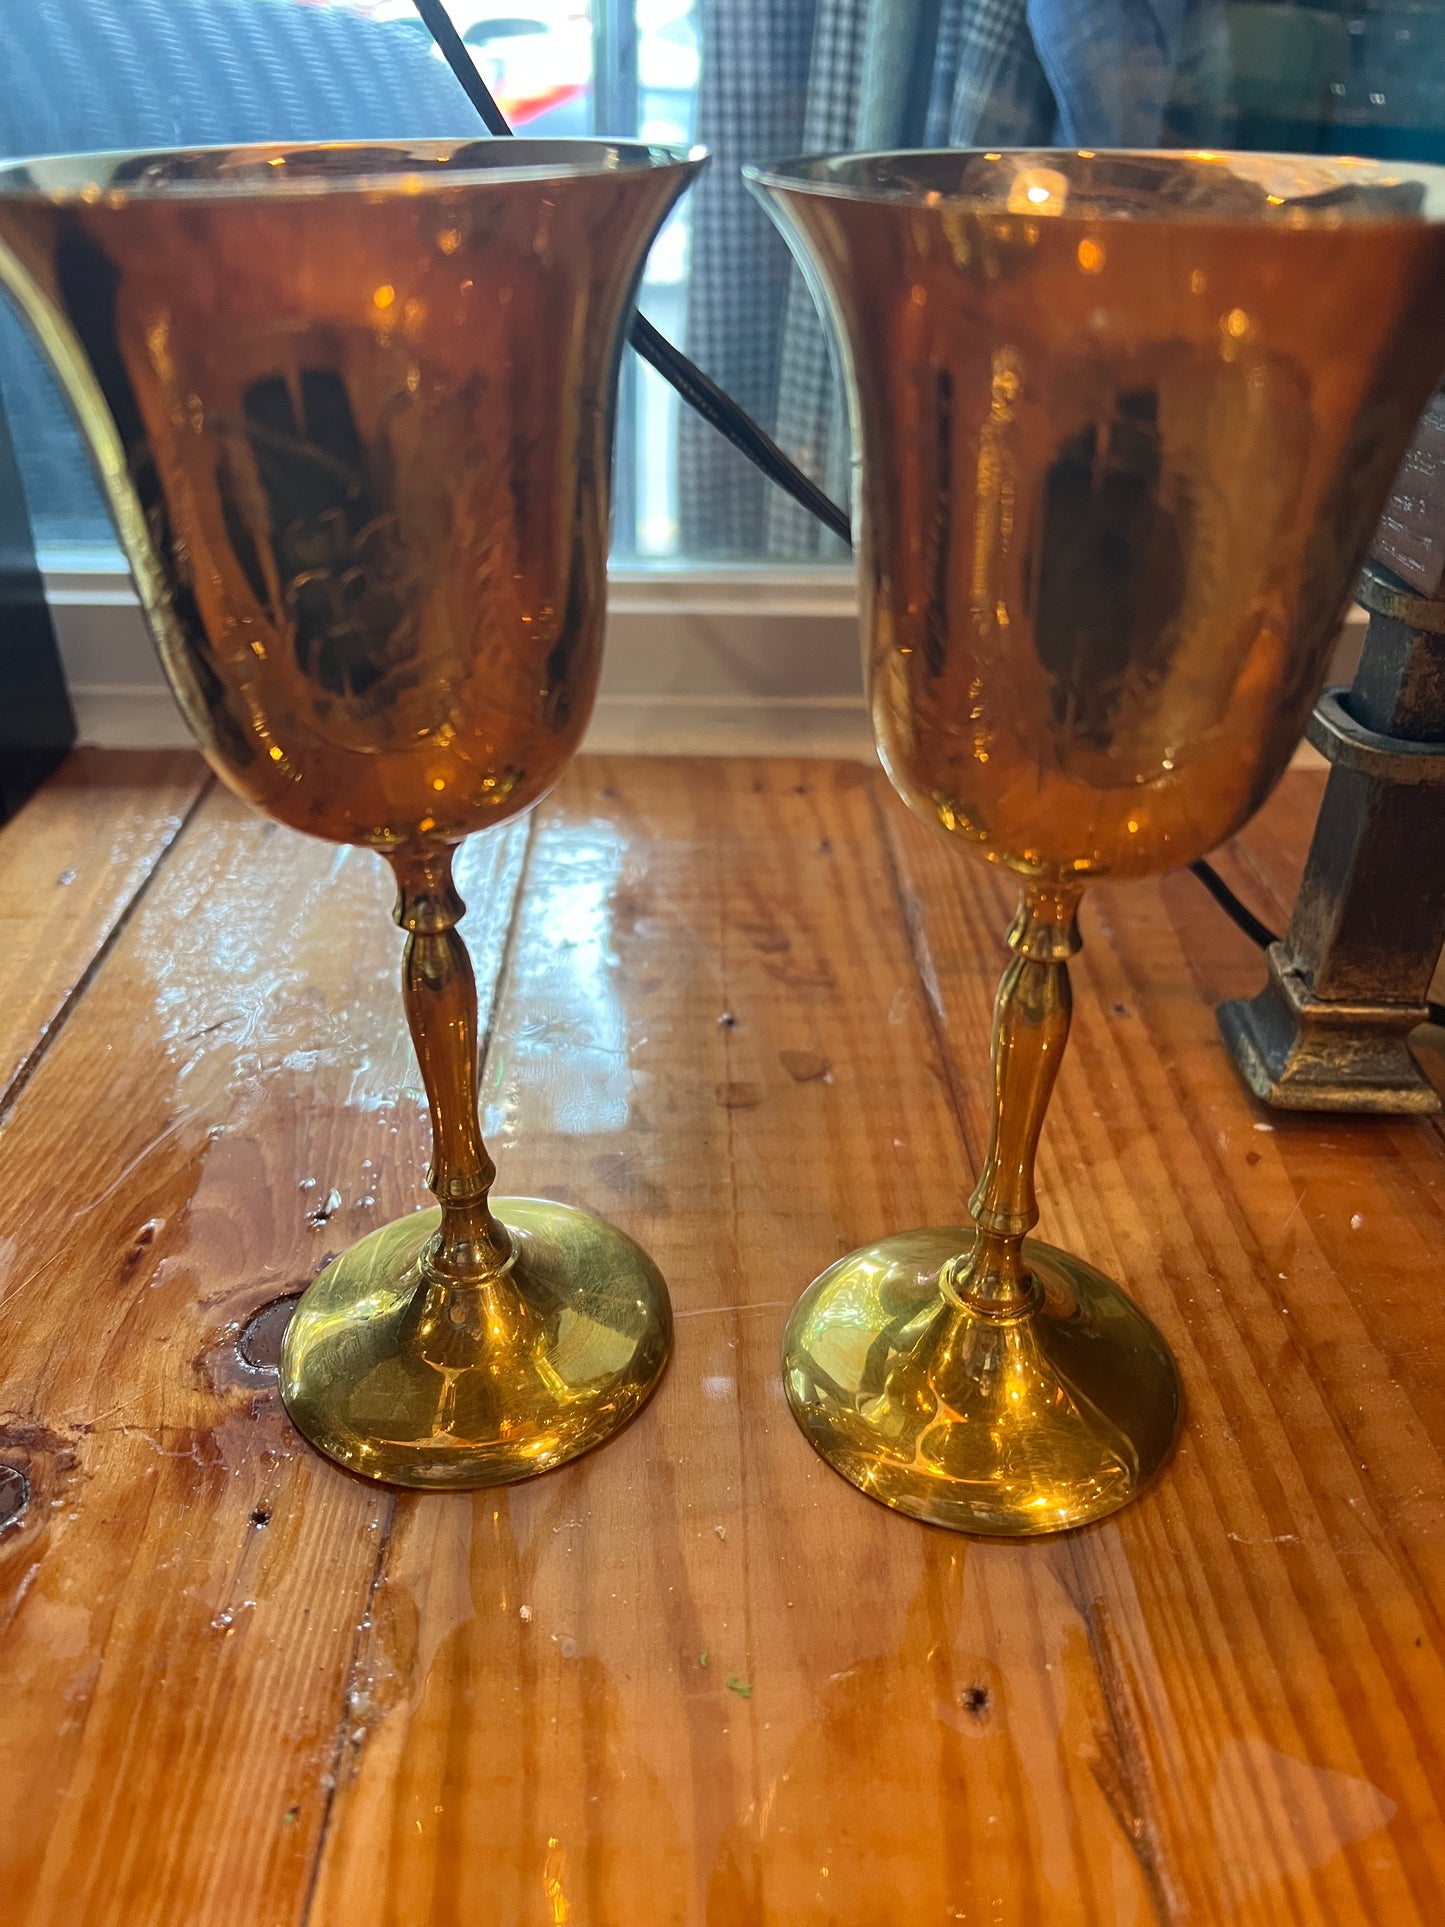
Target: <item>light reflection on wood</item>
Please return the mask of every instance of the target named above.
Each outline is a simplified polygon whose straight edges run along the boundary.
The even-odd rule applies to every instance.
[[[241,1325],[359,1231],[424,1199],[425,1124],[399,1009],[383,866],[272,830],[219,792],[203,802],[41,1057],[0,1133],[0,1461],[29,1480],[28,1501],[0,1532],[0,1782],[16,1822],[0,1832],[6,1920],[52,1923],[494,1923],[499,1927],[872,1923],[1434,1922],[1442,1917],[1445,1442],[1438,1279],[1445,1150],[1431,1124],[1270,1118],[1245,1095],[1215,1034],[1209,1001],[1255,985],[1259,959],[1186,877],[1094,893],[1077,970],[1074,1044],[1043,1139],[1044,1234],[1082,1249],[1129,1285],[1177,1349],[1190,1403],[1184,1445],[1158,1488],[1107,1526],[1055,1543],[986,1546],[931,1532],[864,1502],[815,1460],[781,1403],[776,1346],[788,1303],[827,1258],[884,1230],[957,1212],[985,1132],[987,1032],[1006,889],[897,810],[878,777],[846,764],[582,761],[536,818],[529,884],[522,883],[524,827],[467,847],[464,886],[484,1003],[521,904],[486,1067],[503,1187],[586,1201],[648,1245],[673,1286],[678,1351],[656,1401],[607,1452],[505,1495],[390,1497],[318,1461],[289,1431],[264,1374],[221,1369]],[[1229,878],[1278,921],[1291,891],[1319,780],[1294,774],[1227,860]],[[75,769],[99,820],[130,796],[134,889],[157,861],[189,764]],[[607,892],[577,951],[557,941],[555,885],[607,835]],[[68,933],[78,975],[115,924],[109,897]],[[28,1057],[45,1015],[12,997],[4,1045]],[[26,864],[71,836],[41,812]]]

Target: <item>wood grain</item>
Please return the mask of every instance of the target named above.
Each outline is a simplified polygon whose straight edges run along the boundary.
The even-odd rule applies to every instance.
[[[1040,1159],[1041,1235],[1081,1250],[1124,1282],[1162,1327],[1182,1366],[1188,1417],[1180,1452],[1159,1487],[1119,1519],[1071,1538],[1068,1549],[1147,1823],[1163,1918],[1182,1921],[1433,1922],[1445,1917],[1442,1601],[1445,1407],[1435,1363],[1445,1331],[1436,1282],[1445,1224],[1439,1139],[1427,1124],[1275,1115],[1249,1099],[1214,1028],[1210,1002],[1258,983],[1259,959],[1223,919],[1205,916],[1188,878],[1095,893],[1075,978],[1075,1024]],[[890,808],[885,813],[903,875],[918,897],[918,945],[959,1073],[970,1131],[982,1130],[982,1085],[963,1068],[978,1061],[988,1014],[988,980],[1013,893]]]
[[[339,1781],[312,1922],[809,1923],[1008,1918],[1127,1923],[1151,1918],[1150,1882],[1066,1549],[967,1545],[870,1507],[815,1460],[784,1409],[776,1361],[789,1302],[831,1257],[894,1225],[958,1216],[968,1171],[874,812],[871,775],[848,764],[584,764],[541,819],[495,1039],[501,1183],[600,1206],[651,1249],[671,1282],[678,1319],[677,1352],[658,1399],[622,1440],[536,1485],[463,1503],[403,1496],[360,1667],[372,1707]]]
[[[16,1080],[24,1075],[147,879],[171,844],[210,777],[199,757],[184,752],[145,754],[85,749],[73,753],[0,836],[0,1098],[2,1106]]]
[[[1290,770],[1244,833],[1211,857],[1214,866],[1242,899],[1281,937],[1287,929],[1327,779],[1328,770]],[[1263,965],[1242,980],[1241,994],[1250,994],[1264,984]],[[1232,954],[1242,957],[1252,955],[1251,945],[1234,945]],[[1181,904],[1192,900],[1192,886],[1180,893]]]
[[[385,876],[373,857],[308,842],[256,819],[224,792],[212,792],[0,1130],[6,1184],[0,1194],[0,1448],[11,1502],[25,1478],[29,1501],[0,1537],[0,1779],[14,1817],[0,1834],[5,1919],[18,1925],[261,1922],[300,1918],[322,1825],[388,1500],[317,1460],[293,1435],[275,1399],[275,1373],[248,1369],[235,1344],[253,1311],[306,1282],[330,1249],[419,1200],[425,1132],[396,989],[399,948]],[[480,963],[489,981],[509,918],[525,830],[476,846],[469,868]]]
[[[833,1255],[892,1228],[959,1217],[984,1139],[988,1021],[1011,901],[1004,882],[910,820],[875,774],[850,765],[582,760],[533,824],[468,847],[462,877],[482,993],[498,978],[483,1086],[500,1187],[593,1205],[648,1244],[673,1286],[677,1350],[656,1401],[606,1450],[531,1485],[471,1498],[380,1492],[324,1465],[288,1431],[269,1376],[237,1355],[253,1314],[302,1286],[330,1249],[420,1200],[426,1131],[396,988],[398,941],[379,864],[271,829],[219,792],[207,797],[98,961],[0,1129],[0,1784],[15,1820],[0,1834],[3,1917],[19,1926],[425,1927],[894,1927],[894,1923],[1433,1927],[1445,1916],[1445,1605],[1441,1251],[1445,1145],[1431,1125],[1273,1117],[1248,1098],[1216,1036],[1211,1001],[1258,987],[1261,959],[1188,877],[1094,895],[1075,977],[1075,1032],[1043,1143],[1044,1232],[1109,1268],[1166,1329],[1190,1400],[1184,1444],[1159,1485],[1120,1519],[1060,1541],[1011,1546],[962,1540],[886,1514],[815,1460],[782,1404],[776,1349],[790,1300]],[[1260,912],[1283,924],[1319,786],[1294,776],[1221,866]]]

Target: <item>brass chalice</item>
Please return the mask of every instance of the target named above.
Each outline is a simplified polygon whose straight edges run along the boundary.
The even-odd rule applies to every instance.
[[[1263,801],[1299,741],[1369,537],[1417,416],[1445,360],[1445,170],[1258,155],[1053,152],[887,154],[806,161],[751,173],[833,320],[850,376],[871,719],[883,766],[907,805],[975,854],[1020,876],[1021,904],[994,1012],[992,1139],[967,1226],[905,1232],[853,1252],[828,1268],[793,1310],[783,1350],[787,1393],[800,1426],[831,1465],[872,1497],[918,1518],[972,1532],[1021,1536],[1077,1526],[1123,1506],[1161,1466],[1178,1430],[1180,1387],[1165,1341],[1125,1294],[1084,1260],[1025,1237],[1036,1221],[1034,1154],[1067,1034],[1080,893],[1091,879],[1140,877],[1195,860],[1237,830]]]
[[[667,1289],[648,1257],[617,1229],[565,1204],[488,1197],[494,1174],[477,1119],[477,998],[452,879],[452,850],[467,834],[525,811],[551,787],[576,749],[592,708],[602,643],[613,411],[622,341],[647,248],[697,163],[646,145],[521,140],[247,148],[51,159],[0,168],[0,283],[26,318],[69,394],[107,493],[169,681],[212,767],[242,797],[288,826],[385,855],[397,876],[405,1006],[432,1113],[435,1208],[383,1227],[345,1252],[313,1282],[288,1326],[280,1374],[287,1411],[314,1445],[358,1473],[418,1487],[494,1485],[544,1471],[601,1442],[638,1408],[662,1372],[672,1335]]]

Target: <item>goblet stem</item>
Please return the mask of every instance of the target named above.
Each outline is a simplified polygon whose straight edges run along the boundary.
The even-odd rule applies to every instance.
[[[609,1438],[647,1398],[667,1359],[672,1324],[665,1285],[647,1256],[625,1234],[571,1206],[527,1198],[488,1198],[496,1171],[483,1145],[478,1114],[478,1022],[474,974],[457,924],[465,909],[453,885],[450,853],[412,849],[390,857],[400,887],[395,919],[408,932],[403,973],[404,1001],[431,1109],[434,1153],[427,1180],[441,1208],[385,1224],[338,1256],[308,1288],[287,1329],[281,1360],[281,1393],[291,1419],[323,1452],[366,1476],[420,1488],[466,1489],[509,1484],[561,1464]]]
[[[1067,961],[1080,947],[1077,925],[1081,888],[1034,883],[1026,884],[1008,942],[1016,954],[1001,980],[995,1003],[992,1037],[994,1109],[987,1161],[969,1205],[978,1233],[973,1249],[944,1265],[940,1287],[952,1302],[995,1317],[1023,1314],[1037,1302],[1038,1288],[1022,1253],[1025,1235],[1039,1219],[1033,1174],[1038,1141],[1070,1027],[1072,1003]]]
[[[391,855],[399,892],[394,919],[408,934],[403,963],[403,991],[406,1013],[429,1102],[434,1150],[426,1181],[441,1205],[441,1225],[423,1257],[426,1270],[437,1280],[481,1283],[502,1275],[512,1260],[511,1240],[489,1208],[489,1191],[497,1173],[482,1140],[478,1108],[478,1015],[475,979],[467,948],[456,927],[466,908],[453,883],[451,852],[402,850]]]
[[[1163,1464],[1177,1432],[1181,1391],[1163,1337],[1118,1288],[1085,1261],[1026,1236],[1038,1217],[1034,1185],[1035,1153],[1069,1029],[1071,1005],[1067,960],[1078,948],[1079,885],[1027,884],[1009,940],[1016,954],[1000,983],[993,1023],[994,1112],[987,1161],[971,1202],[973,1237],[957,1225],[895,1234],[837,1259],[809,1288],[792,1312],[784,1338],[785,1387],[793,1413],[823,1457],[863,1492],[917,1518],[967,1531],[1015,1537],[1066,1529],[1104,1517],[1131,1499]]]

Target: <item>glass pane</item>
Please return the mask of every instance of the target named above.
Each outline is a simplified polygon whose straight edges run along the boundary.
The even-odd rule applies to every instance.
[[[738,178],[742,162],[808,153],[929,146],[1238,147],[1445,161],[1445,0],[1015,0],[698,0],[700,67],[696,137],[713,152],[713,165],[692,196],[693,260],[685,323],[687,351],[768,427],[787,451],[837,499],[846,499],[850,456],[841,395],[814,307],[781,242]],[[686,556],[796,560],[840,554],[839,544],[698,422],[687,420],[680,429],[679,547]]]
[[[0,44],[4,50],[4,84],[0,88],[0,155],[261,141],[476,134],[477,118],[406,0],[325,4],[318,0],[0,0]],[[63,403],[11,312],[0,302],[0,384],[40,545],[104,546],[112,540],[110,523]],[[519,0],[504,19],[501,5],[457,6],[458,22],[531,131],[585,132],[591,129],[591,28],[588,7]]]
[[[838,500],[847,498],[849,454],[841,396],[824,332],[780,238],[742,185],[740,164],[804,152],[921,145],[1238,146],[1445,160],[1445,0],[999,0],[450,0],[453,18],[481,72],[519,132],[628,135],[708,145],[714,162],[657,242],[640,294],[643,313],[705,368]],[[0,91],[0,153],[273,138],[341,138],[474,132],[476,119],[407,0],[0,0],[7,83]],[[658,376],[627,356],[619,418],[614,551],[620,558],[793,562],[844,558],[841,545],[685,409]],[[104,542],[110,531],[60,402],[7,312],[0,312],[0,376],[42,544]]]

